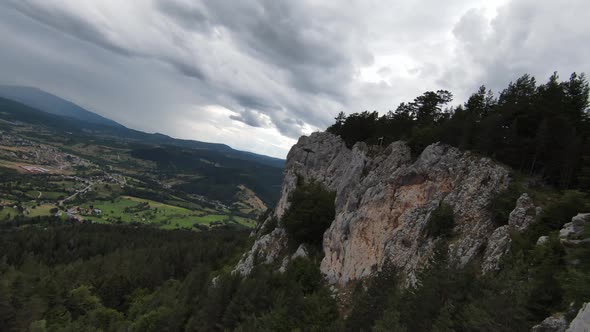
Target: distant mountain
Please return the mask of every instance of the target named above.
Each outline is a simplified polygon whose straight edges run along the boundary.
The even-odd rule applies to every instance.
[[[111,120],[99,116],[91,112],[82,109],[83,111],[101,118],[108,122],[90,121],[76,117],[59,115],[48,111],[40,111],[37,107],[31,106],[14,98],[2,97],[2,92],[12,89],[1,89],[6,87],[0,86],[0,119],[48,126],[56,130],[112,139],[124,139],[145,144],[168,145],[199,150],[214,151],[234,159],[251,161],[278,168],[284,167],[285,160],[248,152],[236,150],[225,144],[204,142],[191,140],[176,139],[160,133],[147,133],[125,127]],[[35,88],[24,88],[38,91],[42,94],[51,95]],[[58,97],[52,96],[60,100],[69,103]]]
[[[46,92],[37,88],[20,86],[4,86],[0,85],[0,97],[10,99],[16,101],[33,108],[52,114],[81,120],[89,123],[105,125],[115,127],[124,127],[118,123],[87,110],[71,102]]]

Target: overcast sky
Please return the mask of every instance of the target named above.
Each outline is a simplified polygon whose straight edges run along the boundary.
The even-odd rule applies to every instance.
[[[174,137],[225,143],[235,148],[284,158],[290,147],[300,135],[325,129],[340,110],[349,113],[367,110],[386,112],[428,90],[447,89],[453,93],[458,105],[482,83],[496,91],[527,72],[544,81],[555,70],[565,79],[573,71],[590,73],[590,0],[414,0],[400,1],[350,0],[346,1],[286,0],[0,0],[0,83],[34,86],[65,98],[134,129],[167,134]]]

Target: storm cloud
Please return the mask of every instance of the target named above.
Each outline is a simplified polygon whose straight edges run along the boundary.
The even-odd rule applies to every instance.
[[[583,15],[590,10],[590,2],[579,0],[566,2],[519,0],[476,1],[454,0],[444,2],[431,0],[407,1],[293,1],[261,0],[255,1],[153,0],[149,1],[33,0],[8,0],[0,3],[0,37],[3,41],[3,50],[0,54],[0,83],[36,86],[78,103],[100,114],[137,129],[165,133],[176,137],[228,143],[236,148],[283,157],[299,135],[326,128],[340,110],[349,113],[367,109],[385,112],[427,90],[447,89],[453,92],[458,103],[483,83],[496,91],[526,72],[543,80],[556,70],[565,76],[574,71],[588,72],[590,25]]]

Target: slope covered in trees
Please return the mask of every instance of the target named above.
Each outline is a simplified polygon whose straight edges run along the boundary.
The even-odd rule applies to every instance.
[[[208,306],[205,302],[213,274],[230,264],[244,249],[248,232],[221,230],[201,233],[186,230],[167,231],[150,228],[91,224],[77,224],[63,223],[57,219],[45,218],[27,226],[15,227],[5,224],[0,231],[0,331],[174,331],[183,330],[194,309]]]
[[[409,103],[402,103],[393,111],[381,116],[376,112],[353,113],[348,116],[340,112],[334,124],[326,130],[342,137],[350,147],[360,140],[372,144],[385,144],[397,140],[407,140],[416,155],[429,144],[439,141],[490,156],[526,174],[536,174],[547,182],[560,188],[590,188],[590,119],[588,109],[589,85],[584,75],[571,74],[569,80],[561,81],[555,72],[546,83],[538,85],[534,77],[524,75],[504,89],[497,98],[482,85],[462,106],[444,108],[452,101],[452,93],[443,90],[426,92]]]

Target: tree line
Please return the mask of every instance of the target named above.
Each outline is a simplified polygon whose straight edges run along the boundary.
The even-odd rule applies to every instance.
[[[419,154],[427,145],[440,141],[460,148],[474,151],[494,158],[525,174],[539,176],[547,182],[560,188],[590,189],[590,146],[589,85],[585,75],[573,73],[568,80],[561,81],[555,72],[545,84],[538,84],[535,78],[527,74],[510,83],[497,97],[483,85],[463,104],[455,107],[446,106],[454,100],[452,94],[447,90],[429,91],[407,103],[402,103],[394,110],[380,116],[377,111],[351,114],[347,116],[341,111],[327,131],[341,136],[349,147],[360,141],[370,144],[385,144],[398,140],[406,140],[415,155]]]

